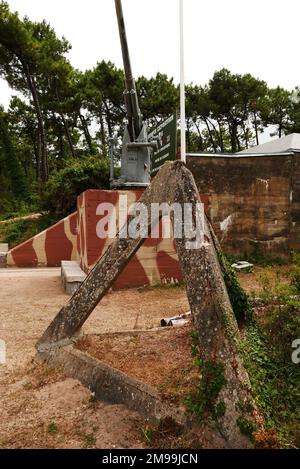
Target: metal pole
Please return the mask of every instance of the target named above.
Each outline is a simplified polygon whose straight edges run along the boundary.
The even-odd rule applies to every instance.
[[[185,98],[185,71],[184,48],[184,13],[183,0],[179,0],[180,24],[180,104],[181,126],[181,161],[186,163],[186,119]]]

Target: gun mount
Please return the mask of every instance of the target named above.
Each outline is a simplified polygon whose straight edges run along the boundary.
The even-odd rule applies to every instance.
[[[140,109],[135,82],[132,72],[128,44],[121,0],[115,0],[115,4],[123,59],[126,87],[124,94],[127,118],[127,123],[124,134],[123,139],[121,162],[121,177],[117,181],[112,178],[111,187],[127,187],[125,186],[145,187],[149,185],[150,179],[151,154],[156,144],[148,142],[147,131]]]

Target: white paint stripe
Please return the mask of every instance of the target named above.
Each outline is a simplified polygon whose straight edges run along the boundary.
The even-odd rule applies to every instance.
[[[47,265],[47,259],[45,246],[46,236],[47,231],[43,231],[43,232],[37,235],[33,238],[33,241],[32,246],[36,254],[36,256],[38,261],[38,265]]]

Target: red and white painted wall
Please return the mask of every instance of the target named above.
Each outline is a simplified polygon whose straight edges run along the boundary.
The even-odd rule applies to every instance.
[[[77,249],[77,211],[48,229],[38,234],[32,238],[9,251],[7,255],[7,266],[30,267],[46,266],[53,267],[60,266],[61,260],[75,260],[78,258]]]
[[[80,195],[78,199],[76,212],[38,235],[9,251],[7,258],[8,266],[25,267],[35,267],[42,266],[55,267],[60,266],[61,260],[75,260],[79,262],[82,268],[86,273],[90,271],[112,242],[113,238],[100,239],[97,228],[104,215],[98,211],[102,203],[110,203],[116,207],[117,225],[119,221],[119,215],[126,209],[125,218],[127,214],[127,208],[121,207],[122,196],[127,196],[128,208],[140,198],[142,191],[136,190],[123,191],[89,190]],[[163,282],[179,281],[182,277],[173,238],[163,238],[163,223],[160,224],[160,237],[156,239],[149,237],[117,279],[114,286],[117,289],[141,286]]]

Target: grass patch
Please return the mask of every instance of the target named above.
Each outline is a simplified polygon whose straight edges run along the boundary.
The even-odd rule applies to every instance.
[[[186,447],[186,445],[182,445],[181,437],[183,433],[183,428],[171,418],[167,418],[161,420],[157,426],[152,426],[148,424],[141,428],[141,435],[143,440],[148,447],[153,448],[160,448],[165,449]]]
[[[58,431],[58,428],[55,422],[53,421],[51,422],[50,422],[47,428],[47,433],[51,435],[55,435]]]
[[[96,436],[95,438],[94,434],[86,434],[84,438],[84,448],[88,449],[89,448],[94,448],[96,444]]]

